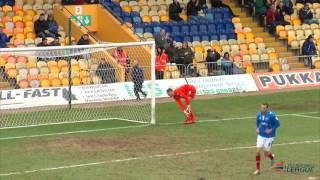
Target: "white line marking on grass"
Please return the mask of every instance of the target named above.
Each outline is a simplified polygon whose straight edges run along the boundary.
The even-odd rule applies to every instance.
[[[303,117],[307,118],[320,119],[320,117],[315,116],[311,116],[299,114],[294,114],[291,116]]]
[[[56,133],[40,134],[25,136],[20,136],[4,137],[0,138],[0,140],[8,140],[17,139],[32,138],[49,136],[62,135],[74,134],[81,133],[99,132],[103,131],[114,130],[126,129],[135,128],[147,127],[145,126],[151,126],[151,124],[143,124],[145,125],[131,126],[118,127],[110,128],[104,128],[100,129],[86,130],[75,131]],[[245,117],[231,118],[217,119],[205,120],[201,120],[195,121],[198,123],[213,122],[228,121],[235,120],[252,119],[257,118],[253,116],[251,117]],[[288,116],[300,114],[315,114],[320,112],[300,112],[302,113],[283,114],[276,115],[280,117],[283,116]],[[158,123],[158,125],[163,126],[174,125],[178,125],[183,123],[181,122],[176,122],[172,123]]]
[[[112,130],[127,129],[134,128],[138,128],[143,127],[150,126],[150,124],[143,124],[145,125],[128,126],[119,127],[109,128],[96,129],[88,130],[71,131],[69,132],[53,133],[43,134],[39,134],[27,136],[20,136],[6,137],[0,138],[0,140],[9,140],[16,139],[29,138],[42,137],[47,136],[64,135],[72,134],[83,133],[96,132]]]
[[[164,158],[182,156],[198,154],[205,153],[221,151],[230,151],[246,149],[252,149],[256,147],[257,146],[240,146],[236,147],[223,148],[215,149],[209,149],[194,151],[175,153],[161,154],[157,154],[148,156],[144,156],[128,158],[111,160],[95,162],[90,163],[78,164],[63,166],[47,168],[38,169],[23,171],[4,173],[0,174],[0,177],[6,176],[19,175],[28,174],[38,172],[51,171],[64,169],[68,169],[80,167],[94,166],[97,165],[108,164],[138,160],[142,160],[158,158]],[[305,144],[320,143],[320,139],[316,139],[318,140],[301,141],[295,142],[291,142],[275,144],[272,146],[281,146],[292,145]]]

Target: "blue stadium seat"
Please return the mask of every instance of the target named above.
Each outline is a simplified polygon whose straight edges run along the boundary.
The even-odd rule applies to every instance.
[[[160,32],[161,28],[160,26],[153,26],[153,32],[157,34],[158,33]]]
[[[202,34],[207,34],[208,29],[207,31],[207,25],[203,24],[202,23],[199,27],[199,33]]]
[[[183,25],[181,28],[181,34],[185,35],[189,35],[189,26],[187,25]]]
[[[184,36],[183,39],[184,42],[192,42],[192,40],[190,36]]]
[[[183,38],[179,36],[175,36],[177,37],[174,37],[174,40],[177,42],[182,42],[183,40]]]
[[[136,25],[141,25],[142,23],[141,18],[139,17],[133,17],[133,24]]]
[[[146,32],[153,33],[153,28],[149,26],[145,26],[144,29],[145,34]]]
[[[210,38],[210,40],[219,40],[219,37],[216,35],[211,35]]]
[[[180,27],[178,26],[172,26],[171,29],[172,30],[171,34],[174,36],[180,36]]]
[[[225,34],[220,34],[219,37],[220,40],[227,40],[228,38],[229,37]]]
[[[200,37],[198,36],[192,36],[192,41],[200,41]]]
[[[201,41],[209,41],[209,36],[208,35],[205,35],[201,36]]]
[[[198,26],[196,25],[191,25],[190,28],[190,35],[193,36],[194,35],[198,35]]]
[[[143,28],[139,27],[136,27],[135,30],[136,33],[142,33],[140,34],[144,33],[144,32]]]
[[[234,33],[232,33],[228,35],[228,39],[237,39],[237,35]]]

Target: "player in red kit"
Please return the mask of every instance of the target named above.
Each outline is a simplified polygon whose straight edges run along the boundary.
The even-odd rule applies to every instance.
[[[184,122],[184,124],[191,124],[195,123],[195,117],[194,113],[191,108],[190,101],[195,97],[196,93],[196,89],[194,86],[186,84],[177,88],[174,90],[170,88],[167,91],[168,96],[174,98],[174,99],[178,104],[180,108],[184,113],[186,115],[186,119]],[[185,100],[185,104],[182,103],[181,99],[183,99]]]

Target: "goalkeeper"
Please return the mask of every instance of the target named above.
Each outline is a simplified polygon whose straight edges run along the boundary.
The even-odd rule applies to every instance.
[[[195,123],[195,118],[194,113],[191,108],[190,101],[195,97],[196,93],[196,89],[194,86],[186,84],[177,88],[174,90],[170,88],[167,91],[168,96],[174,98],[174,99],[178,104],[181,109],[184,113],[186,117],[186,119],[184,122],[184,124],[191,124]],[[182,97],[185,101],[185,105],[181,102]]]

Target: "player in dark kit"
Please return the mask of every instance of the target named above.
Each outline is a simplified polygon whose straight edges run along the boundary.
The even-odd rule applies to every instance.
[[[190,101],[193,100],[196,94],[196,89],[194,86],[186,84],[177,88],[174,90],[170,88],[167,91],[168,96],[172,97],[178,104],[180,108],[184,113],[186,115],[186,119],[184,122],[184,124],[191,124],[195,123],[195,117],[194,113],[191,108]],[[182,102],[181,99],[184,99],[185,101],[185,106]]]

